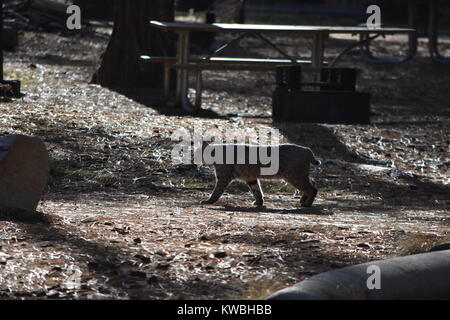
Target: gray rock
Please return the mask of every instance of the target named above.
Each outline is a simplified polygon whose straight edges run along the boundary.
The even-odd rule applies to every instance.
[[[45,146],[40,138],[21,135],[9,135],[0,138],[0,209],[12,208],[30,211],[35,211],[39,201],[41,198],[47,183],[49,172],[49,160],[47,151]]]
[[[450,250],[438,251],[369,262],[326,272],[313,276],[294,285],[276,292],[267,298],[273,300],[298,300],[343,299],[372,300],[387,299],[391,300],[404,299],[450,299]],[[380,287],[371,287],[368,283],[373,284],[372,279],[378,278]]]

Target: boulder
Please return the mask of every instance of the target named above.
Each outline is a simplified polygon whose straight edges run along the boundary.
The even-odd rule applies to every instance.
[[[281,290],[271,295],[268,299],[273,300],[306,300],[339,299],[374,300],[421,299],[450,299],[450,250],[443,250],[376,261],[347,267],[322,273],[300,282],[293,286]],[[378,269],[379,275],[379,288],[368,286],[368,281],[373,284],[370,280]]]
[[[47,151],[43,142],[40,138],[21,135],[9,135],[0,138],[0,209],[19,209],[29,211],[35,211],[39,201],[43,193],[47,183],[49,172],[49,160]]]

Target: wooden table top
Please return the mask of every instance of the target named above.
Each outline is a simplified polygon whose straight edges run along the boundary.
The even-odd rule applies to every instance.
[[[404,33],[413,33],[417,30],[406,28],[381,28],[371,29],[359,26],[321,26],[299,25],[276,25],[254,24],[231,24],[221,23],[207,24],[183,22],[163,22],[152,20],[149,26],[167,31],[183,31],[226,32],[281,32],[316,33],[332,33],[353,34],[366,33],[370,34],[377,33],[387,34]]]

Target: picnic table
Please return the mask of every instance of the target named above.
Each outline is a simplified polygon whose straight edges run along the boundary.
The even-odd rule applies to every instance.
[[[428,12],[428,24],[427,28],[428,40],[428,47],[430,56],[435,62],[442,63],[450,63],[450,57],[447,57],[440,53],[438,48],[439,36],[437,24],[438,24],[438,11],[444,6],[449,4],[449,0],[396,0],[397,2],[409,5],[408,6],[408,15],[409,27],[412,28],[417,29],[417,14],[419,10],[419,5],[426,5]],[[417,34],[415,34],[410,36],[409,42],[412,49],[411,51],[416,51],[417,43]]]
[[[360,42],[367,42],[380,35],[401,34],[413,34],[416,30],[409,28],[382,28],[370,29],[366,27],[334,26],[281,25],[247,24],[234,24],[218,23],[210,24],[179,22],[170,22],[150,21],[150,27],[165,31],[171,31],[178,34],[178,45],[176,57],[156,57],[142,56],[149,62],[165,63],[165,90],[168,94],[168,85],[169,67],[175,68],[177,72],[176,101],[183,109],[194,111],[201,107],[201,70],[263,70],[273,69],[278,66],[295,65],[302,65],[316,70],[321,68],[324,64],[325,39],[332,34],[343,34],[360,35]],[[258,38],[274,49],[284,57],[284,59],[249,59],[216,57],[216,55],[232,44],[248,36],[253,36]],[[190,59],[189,44],[191,32],[208,32],[237,34],[237,37],[222,46],[209,55],[196,59]],[[289,55],[265,36],[272,34],[285,34],[308,35],[312,37],[312,46],[310,60],[300,60]],[[197,72],[196,106],[191,105],[187,96],[188,88],[188,70],[193,70]]]

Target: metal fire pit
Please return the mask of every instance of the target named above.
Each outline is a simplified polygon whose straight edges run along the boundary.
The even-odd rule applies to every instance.
[[[272,109],[272,117],[274,121],[281,122],[304,122],[354,124],[359,123],[366,124],[370,122],[370,93],[355,92],[356,78],[356,69],[346,68],[322,68],[320,74],[320,81],[316,82],[301,82],[301,67],[296,66],[292,67],[283,67],[277,68],[276,79],[277,87],[273,94]],[[306,90],[303,88],[311,88]]]

